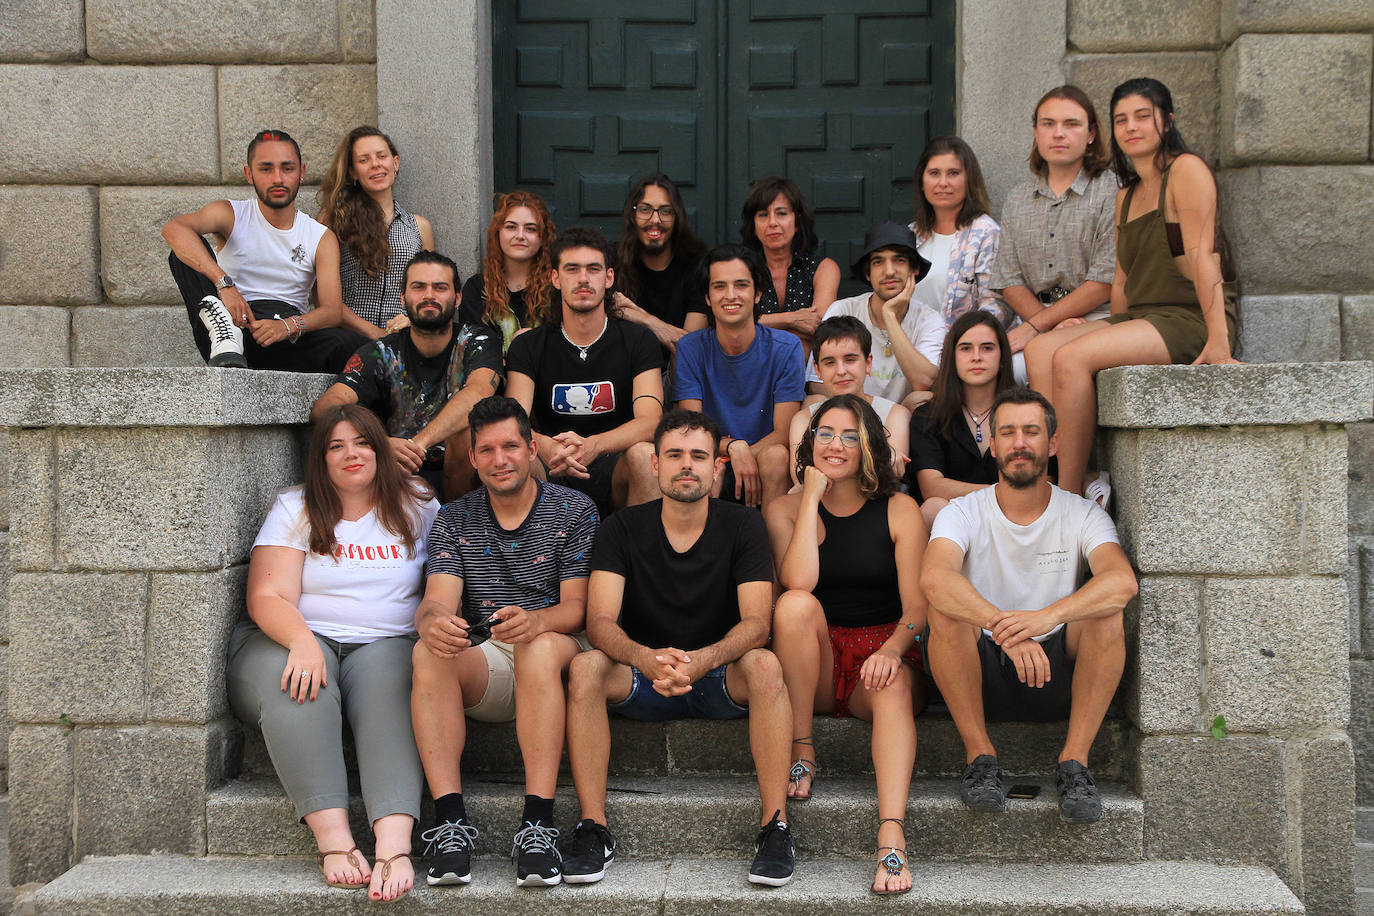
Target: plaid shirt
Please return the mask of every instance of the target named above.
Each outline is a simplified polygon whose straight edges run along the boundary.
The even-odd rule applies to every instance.
[[[385,328],[387,321],[404,310],[401,302],[402,284],[405,267],[422,246],[421,236],[414,216],[396,204],[393,219],[388,230],[389,255],[381,272],[374,278],[362,270],[355,255],[344,245],[340,244],[340,277],[344,302],[360,316],[381,328]]]

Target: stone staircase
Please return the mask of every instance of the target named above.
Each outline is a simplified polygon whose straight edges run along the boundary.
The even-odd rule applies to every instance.
[[[462,888],[416,888],[396,912],[572,912],[591,906],[602,912],[734,912],[754,905],[785,913],[847,912],[858,905],[939,913],[1219,914],[1303,912],[1301,902],[1266,868],[1146,860],[1143,803],[1128,784],[1130,730],[1122,720],[1109,720],[1094,749],[1094,768],[1103,789],[1105,816],[1093,827],[1072,827],[1059,821],[1052,773],[1063,725],[1002,724],[992,731],[1008,775],[1043,786],[1037,799],[1011,802],[1003,816],[970,813],[957,799],[954,779],[963,766],[962,748],[949,717],[938,710],[919,719],[919,751],[906,818],[916,887],[906,896],[883,901],[869,894],[877,813],[869,757],[869,725],[851,720],[816,719],[816,739],[822,767],[814,799],[794,805],[789,814],[798,843],[798,871],[792,885],[776,890],[752,887],[745,878],[759,811],[745,722],[684,721],[660,725],[614,720],[608,815],[620,841],[618,860],[598,886],[517,890],[508,856],[522,801],[521,771],[513,727],[470,723],[464,787],[471,821],[481,829],[472,885]],[[247,738],[240,776],[208,794],[206,858],[155,855],[88,858],[31,897],[34,914],[121,914],[362,912],[371,906],[363,894],[327,888],[318,877],[309,830],[297,823],[256,734]],[[564,773],[559,786],[556,821],[567,828],[578,816],[571,782]],[[360,842],[368,835],[359,798],[351,811]]]

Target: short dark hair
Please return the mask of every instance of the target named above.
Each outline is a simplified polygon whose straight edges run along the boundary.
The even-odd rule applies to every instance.
[[[699,299],[708,296],[711,268],[713,264],[738,260],[743,262],[749,271],[755,287],[756,293],[760,293],[772,281],[761,257],[755,250],[738,243],[724,243],[711,249],[698,263],[696,279]],[[714,327],[714,315],[708,308],[707,312],[708,324]],[[761,300],[754,304],[754,317],[757,322]]]
[[[254,151],[261,142],[285,142],[290,144],[295,151],[298,162],[303,161],[299,144],[287,132],[280,130],[267,129],[258,132],[248,144],[246,161],[250,165],[252,164]]]
[[[483,428],[511,419],[515,419],[522,437],[527,444],[533,441],[530,417],[518,400],[505,396],[491,395],[480,400],[469,410],[468,423],[471,441],[475,444],[477,436]]]
[[[445,266],[451,270],[453,278],[453,286],[455,290],[461,290],[462,282],[456,263],[451,259],[432,250],[426,249],[420,249],[407,263],[403,272],[402,285],[403,289],[408,283],[408,276],[410,268],[417,264],[437,264]]]
[[[762,251],[762,243],[757,236],[754,225],[754,218],[757,213],[767,210],[780,194],[787,199],[794,213],[795,232],[791,245],[792,254],[808,255],[817,248],[819,241],[815,226],[814,212],[799,185],[790,178],[774,175],[759,179],[751,187],[742,208],[740,232],[742,241],[751,248]]]
[[[818,326],[812,337],[812,348],[813,358],[818,364],[822,344],[829,341],[852,339],[856,341],[865,357],[871,355],[872,334],[864,323],[856,317],[848,315],[841,315],[825,319]]]
[[[592,227],[577,225],[568,228],[558,233],[550,247],[550,260],[554,270],[558,270],[561,264],[561,254],[568,249],[584,247],[594,249],[602,254],[605,267],[609,269],[614,267],[612,247],[600,231]]]
[[[659,454],[662,440],[666,433],[677,430],[704,430],[711,436],[713,443],[713,453],[719,450],[721,431],[716,422],[706,414],[681,408],[674,408],[663,414],[655,430],[653,439],[655,454]]]
[[[1057,432],[1057,416],[1054,408],[1044,395],[1024,385],[1016,385],[997,394],[991,409],[992,428],[996,430],[996,415],[1001,406],[1008,404],[1018,405],[1027,404],[1038,404],[1043,408],[1047,435],[1052,436]]]

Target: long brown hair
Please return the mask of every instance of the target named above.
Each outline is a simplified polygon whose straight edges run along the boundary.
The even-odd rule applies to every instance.
[[[971,329],[982,324],[993,329],[1000,349],[1000,355],[994,394],[1015,386],[1011,349],[1006,332],[995,314],[984,310],[976,309],[964,313],[953,324],[947,334],[943,345],[929,409],[927,429],[947,434],[954,422],[962,417],[964,406],[963,382],[957,375],[955,350],[960,339]]]
[[[375,127],[364,125],[353,129],[338,145],[317,194],[320,221],[334,231],[340,243],[353,254],[362,270],[370,277],[377,277],[383,270],[390,253],[387,216],[373,198],[363,191],[351,174],[353,147],[358,140],[368,137],[380,137],[389,147],[393,157],[398,157],[398,151],[388,136]]]
[[[991,204],[979,163],[971,147],[962,139],[956,136],[945,136],[932,139],[925,148],[914,172],[914,198],[913,215],[917,236],[928,236],[933,232],[935,221],[934,208],[926,198],[923,189],[923,174],[930,160],[936,156],[949,153],[954,155],[959,159],[965,175],[965,199],[956,220],[956,229],[966,228],[978,217],[991,211]]]
[[[654,173],[638,180],[631,188],[623,207],[621,235],[616,248],[616,289],[632,300],[638,300],[642,291],[640,283],[640,255],[641,251],[635,207],[642,202],[648,187],[655,186],[664,191],[674,212],[674,220],[669,238],[674,259],[681,258],[681,263],[693,264],[706,252],[707,247],[690,226],[686,205],[677,186],[664,173]]]
[[[1080,88],[1070,83],[1047,91],[1037,103],[1033,111],[1032,126],[1037,126],[1040,108],[1047,102],[1056,99],[1074,103],[1085,111],[1088,127],[1094,138],[1087,145],[1081,168],[1089,180],[1106,171],[1111,163],[1109,140],[1105,138],[1094,106],[1089,96]],[[1048,176],[1048,167],[1033,139],[1028,159],[1029,168],[1037,175]]]
[[[409,556],[413,556],[419,533],[417,529],[419,522],[418,504],[429,498],[428,488],[420,478],[404,475],[395,460],[387,433],[381,422],[370,410],[357,404],[344,404],[330,409],[312,427],[306,460],[303,493],[309,532],[309,551],[325,556],[331,555],[336,545],[335,530],[342,517],[341,501],[328,473],[326,462],[327,447],[335,429],[342,422],[350,422],[374,451],[376,471],[373,486],[373,510],[383,529],[401,538]]]
[[[512,314],[509,303],[510,293],[506,282],[503,256],[499,236],[501,227],[513,209],[526,206],[534,214],[539,236],[539,249],[530,265],[524,292],[527,320],[533,325],[543,313],[552,291],[549,249],[556,235],[554,222],[543,200],[533,193],[518,190],[495,196],[495,211],[486,231],[486,244],[482,267],[484,302],[482,321],[497,327],[501,319]]]
[[[805,468],[814,465],[814,444],[815,432],[823,416],[832,409],[844,409],[854,414],[858,420],[860,459],[859,489],[866,501],[889,497],[897,492],[897,478],[892,465],[892,456],[886,430],[873,408],[863,398],[853,394],[840,394],[827,399],[816,409],[798,446],[796,462],[797,479],[804,479]]]

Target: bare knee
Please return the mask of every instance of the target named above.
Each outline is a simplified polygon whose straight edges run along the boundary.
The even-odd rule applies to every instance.
[[[932,529],[936,517],[943,508],[948,505],[948,500],[938,497],[933,497],[924,501],[921,506],[921,512],[928,531]]]
[[[598,650],[590,650],[575,657],[569,666],[569,695],[571,699],[591,701],[598,701],[604,699],[605,689],[605,681],[614,664],[608,656]]]
[[[539,677],[550,674],[559,674],[564,667],[562,663],[567,637],[563,634],[552,632],[543,632],[526,642],[515,644],[514,649],[514,661],[518,683],[522,677]]]
[[[810,592],[793,589],[786,592],[778,599],[774,611],[774,635],[788,636],[812,630],[816,626],[817,617],[823,613],[820,604]]]
[[[445,658],[436,654],[427,647],[423,640],[417,640],[412,652],[412,673],[413,683],[416,688],[432,688],[442,686],[456,685],[458,678],[458,670],[455,658]]]
[[[775,654],[767,649],[752,649],[744,654],[736,663],[745,678],[751,698],[786,692],[781,667]]]

